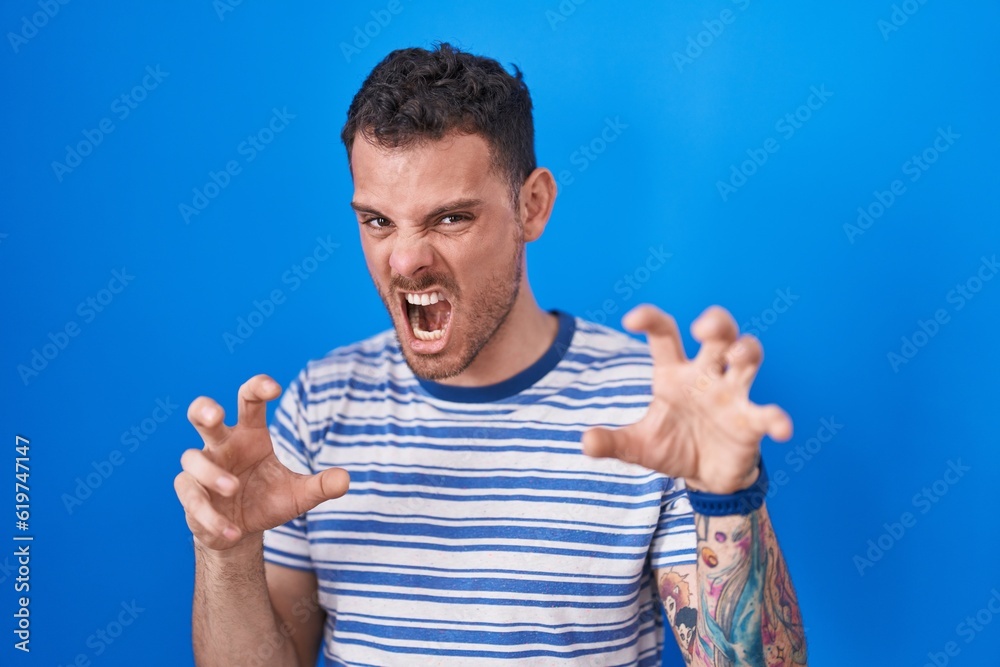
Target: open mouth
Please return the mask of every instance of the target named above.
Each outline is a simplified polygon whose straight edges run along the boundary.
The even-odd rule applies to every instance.
[[[439,291],[419,293],[403,293],[404,301],[403,305],[411,333],[416,340],[428,343],[440,342],[429,347],[428,352],[443,348],[451,319],[452,306]]]

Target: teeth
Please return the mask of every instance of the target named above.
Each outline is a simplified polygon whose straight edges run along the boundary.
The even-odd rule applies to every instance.
[[[420,328],[420,321],[418,305],[428,305],[439,300],[443,300],[439,293],[435,293],[432,295],[418,295],[406,294],[407,302],[412,306],[407,310],[412,332],[416,338],[423,341],[432,341],[441,339],[444,335],[447,326],[442,329],[434,331],[426,331]],[[431,302],[431,297],[437,297]]]
[[[406,302],[412,305],[425,306],[437,303],[437,302],[445,299],[439,292],[419,294],[405,293]]]
[[[431,332],[426,332],[414,326],[413,331],[416,338],[423,341],[430,341],[437,340],[443,337],[444,333],[444,330],[439,330]]]

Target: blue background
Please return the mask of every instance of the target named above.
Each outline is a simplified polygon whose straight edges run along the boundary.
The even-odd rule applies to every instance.
[[[641,301],[655,302],[687,325],[708,304],[723,304],[751,329],[754,316],[768,356],[751,397],[785,406],[797,424],[792,443],[763,445],[773,475],[784,474],[769,504],[800,596],[814,665],[924,665],[934,653],[938,664],[994,665],[1000,652],[1000,622],[988,611],[966,626],[1000,588],[995,408],[1000,280],[975,282],[998,251],[997,4],[990,2],[904,4],[873,2],[767,4],[756,0],[668,3],[540,2],[470,3],[388,2],[304,3],[55,4],[45,18],[39,3],[17,0],[0,9],[3,148],[0,260],[3,276],[3,446],[0,539],[0,664],[65,665],[81,653],[95,665],[190,665],[191,542],[171,485],[182,450],[201,443],[183,413],[196,395],[215,396],[232,415],[236,389],[248,376],[266,371],[285,385],[309,359],[385,328],[389,322],[367,276],[349,203],[352,186],[338,135],[349,101],[372,66],[394,48],[445,40],[522,68],[534,97],[538,160],[555,171],[562,187],[548,230],[528,251],[531,280],[542,305],[612,322]],[[13,651],[13,474],[15,434],[31,441],[31,654]],[[287,299],[231,352],[222,338],[275,288]],[[188,223],[178,210],[232,159],[241,171]],[[275,107],[295,116],[251,162],[238,146],[269,123]],[[282,276],[316,249],[318,237],[340,245],[296,290]],[[905,190],[859,235],[844,230],[898,179]],[[104,118],[114,127],[69,173],[54,169]],[[91,638],[133,600],[142,611],[111,645]],[[35,376],[20,372],[70,322],[80,328]],[[115,99],[141,85],[147,66],[167,73],[124,118]],[[117,449],[117,465],[84,500],[67,508],[66,498]],[[893,368],[889,358],[940,309],[947,321]],[[905,165],[951,128],[952,140],[916,181]],[[101,293],[122,267],[134,277],[119,294]],[[645,270],[650,247],[673,255],[656,271]],[[161,424],[151,420],[158,400],[179,406]],[[753,173],[729,193],[719,193],[735,169]],[[123,434],[145,420],[146,440],[122,442]],[[832,438],[816,439],[824,418],[841,425]],[[772,138],[766,163],[744,164]],[[114,296],[99,314],[78,304]],[[950,461],[969,470],[943,482]],[[800,108],[824,85],[829,99]],[[798,111],[800,120],[792,133],[782,119]],[[915,498],[926,486],[937,502]],[[970,300],[951,291],[968,283]]]

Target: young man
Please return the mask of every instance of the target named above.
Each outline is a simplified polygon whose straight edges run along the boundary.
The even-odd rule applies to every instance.
[[[542,235],[557,193],[553,175],[535,164],[530,96],[520,74],[444,44],[433,50],[395,51],[374,69],[353,101],[343,133],[355,187],[353,202],[369,271],[395,328],[309,364],[284,393],[269,432],[264,405],[282,392],[273,379],[257,375],[240,388],[238,423],[229,428],[218,403],[201,396],[189,407],[189,418],[204,440],[204,449],[185,451],[175,487],[196,542],[193,642],[199,665],[313,665],[321,648],[326,665],[659,665],[664,638],[661,605],[688,663],[699,665],[805,665],[806,651],[798,604],[763,501],[767,481],[759,457],[762,436],[788,440],[792,422],[778,406],[757,406],[747,399],[763,350],[721,307],[710,307],[692,325],[701,351],[688,361],[674,319],[651,305],[627,314],[624,326],[647,335],[648,346],[605,327],[538,307],[528,283],[524,245]]]

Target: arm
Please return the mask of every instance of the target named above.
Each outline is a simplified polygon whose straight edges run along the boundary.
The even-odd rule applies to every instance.
[[[669,621],[687,664],[711,667],[718,665],[766,665],[770,667],[788,667],[807,664],[805,638],[797,599],[766,508],[762,507],[748,515],[714,516],[696,515],[698,564],[663,569],[656,572],[657,587]]]
[[[291,624],[291,600],[295,593],[283,587],[291,585],[298,587],[297,593],[308,595],[308,579],[277,575],[274,579],[265,576],[262,541],[257,537],[226,551],[214,551],[196,543],[195,591],[192,618],[192,639],[196,663],[201,666],[240,664],[249,666],[304,667],[315,664],[320,628]],[[275,589],[273,597],[268,584]],[[284,613],[278,614],[279,605]]]
[[[314,573],[281,566],[271,563],[265,563],[265,572],[272,605],[280,623],[286,627],[301,667],[310,667],[316,664],[321,644],[326,612],[319,604],[317,597],[317,579]]]
[[[740,336],[734,319],[721,307],[708,308],[692,325],[692,333],[702,346],[693,361],[686,358],[675,320],[653,307],[639,307],[627,315],[623,323],[631,330],[647,332],[653,360],[653,398],[643,420],[619,430],[591,429],[583,435],[584,451],[593,456],[615,457],[685,481],[695,514],[696,535],[696,565],[656,571],[658,589],[672,627],[689,664],[711,667],[806,665],[806,651],[801,612],[763,499],[766,489],[758,485],[759,444],[765,434],[780,442],[791,438],[792,423],[787,414],[776,405],[758,406],[747,398],[763,357],[761,345],[753,336]],[[735,502],[722,505],[718,512],[709,508],[721,496]]]
[[[697,589],[703,616],[699,620],[697,638],[699,657],[705,665],[749,664],[782,667],[807,664],[805,638],[797,598],[766,507],[762,506],[746,516],[738,515],[715,517],[696,515],[698,539]]]
[[[347,490],[348,478],[344,470],[330,469],[314,475],[294,474],[276,458],[265,418],[265,403],[280,394],[280,388],[267,376],[257,376],[240,387],[238,423],[233,427],[225,426],[221,406],[204,396],[192,402],[187,415],[205,442],[203,450],[187,450],[181,458],[183,470],[175,479],[175,489],[195,539],[196,569],[192,624],[192,636],[196,662],[201,667],[220,667],[232,665],[291,667],[310,667],[315,661],[324,619],[315,600],[317,585],[314,574],[263,563],[263,532],[297,517],[325,500],[339,497]]]

